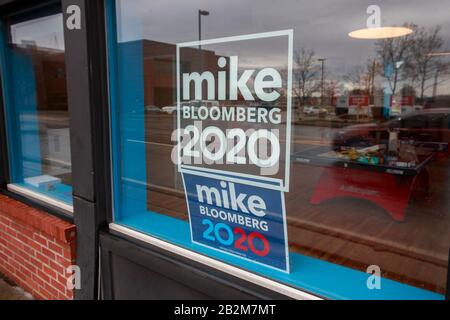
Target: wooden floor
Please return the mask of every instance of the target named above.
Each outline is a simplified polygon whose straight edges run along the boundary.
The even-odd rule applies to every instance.
[[[321,174],[322,168],[293,164],[291,193],[286,194],[286,201],[290,250],[363,271],[370,265],[379,265],[385,277],[444,294],[446,279],[450,239],[450,160],[439,160],[430,164],[429,169],[431,180],[431,197],[425,201],[411,201],[407,210],[406,221],[397,223],[382,209],[371,203],[361,200],[349,198],[334,199],[319,205],[311,205],[309,201],[315,185]],[[187,220],[185,197],[181,191],[175,193],[172,189],[163,190],[149,190],[149,209],[182,219]]]

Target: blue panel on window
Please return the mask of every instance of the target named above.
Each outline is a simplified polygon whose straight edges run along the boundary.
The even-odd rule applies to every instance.
[[[37,11],[23,19],[19,17],[5,18],[1,24],[0,58],[5,104],[10,174],[10,183],[37,192],[68,204],[72,204],[70,139],[65,69],[65,56],[62,15],[58,6],[52,6],[41,12]]]
[[[13,179],[21,180],[29,177],[40,176],[42,172],[41,165],[40,140],[36,106],[36,86],[34,68],[31,60],[32,56],[25,54],[17,53],[11,50],[10,53],[10,62],[14,69],[11,73],[11,79],[13,91],[12,93],[14,104],[14,108],[20,112],[18,117],[15,123],[21,131],[20,141],[15,140],[15,145],[21,147],[21,153],[23,161],[23,171],[21,162],[15,162],[12,163],[16,168],[12,170],[19,175]]]

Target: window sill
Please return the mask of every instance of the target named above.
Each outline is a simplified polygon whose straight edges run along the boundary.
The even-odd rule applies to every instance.
[[[128,228],[112,222],[109,226],[110,229],[115,231],[137,239],[155,246],[168,251],[211,267],[250,282],[254,283],[292,298],[300,300],[319,300],[322,299],[318,297],[271,280],[240,268],[229,265],[220,261],[192,251],[183,248],[175,245]]]
[[[19,194],[25,197],[34,199],[41,202],[46,203],[54,207],[62,210],[71,215],[73,215],[74,210],[72,205],[63,202],[52,198],[51,197],[14,184],[8,184],[7,187],[8,191]]]
[[[367,288],[367,281],[369,274],[321,260],[294,253],[291,253],[291,274],[287,274],[267,268],[191,243],[189,223],[150,212],[125,218],[110,225],[110,229],[173,252],[179,252],[178,254],[239,277],[248,280],[265,287],[296,299],[317,299],[317,297],[325,297],[329,299],[346,300],[398,300],[442,300],[446,298],[442,295],[388,279],[382,277],[382,288],[378,290],[371,290]]]

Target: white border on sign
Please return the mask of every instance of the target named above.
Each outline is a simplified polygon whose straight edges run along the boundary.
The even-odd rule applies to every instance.
[[[231,182],[243,184],[274,190],[280,190],[280,186],[282,185],[282,180],[270,178],[272,180],[266,180],[262,178],[258,179],[261,182],[255,181],[257,176],[231,172],[205,168],[199,167],[194,167],[182,165],[181,168],[181,173],[186,173],[209,178],[218,179],[225,179]],[[233,175],[238,176],[233,178]]]
[[[288,61],[287,84],[287,106],[286,129],[285,164],[285,170],[284,185],[282,182],[278,188],[276,189],[285,192],[289,192],[290,176],[291,137],[292,122],[292,83],[293,61],[293,29],[284,30],[246,35],[235,36],[198,41],[186,42],[177,44],[176,54],[177,84],[177,128],[181,129],[181,101],[180,97],[181,93],[180,60],[180,48],[223,43],[229,42],[249,40],[259,39],[283,36],[288,36]],[[180,152],[177,152],[178,162],[178,171],[182,173],[181,162],[181,157]],[[253,178],[270,180],[272,178],[265,178],[262,176],[256,175],[252,175]],[[234,173],[235,174],[240,174],[232,171],[218,170],[224,174]],[[192,166],[191,169],[198,169],[199,167]],[[186,168],[190,166],[182,165]],[[177,143],[180,143],[179,138],[178,139]]]

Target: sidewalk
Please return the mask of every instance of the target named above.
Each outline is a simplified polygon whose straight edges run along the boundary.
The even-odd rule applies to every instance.
[[[13,287],[1,278],[0,279],[0,300],[33,300],[33,297],[28,293],[24,292],[24,290],[18,287]]]

